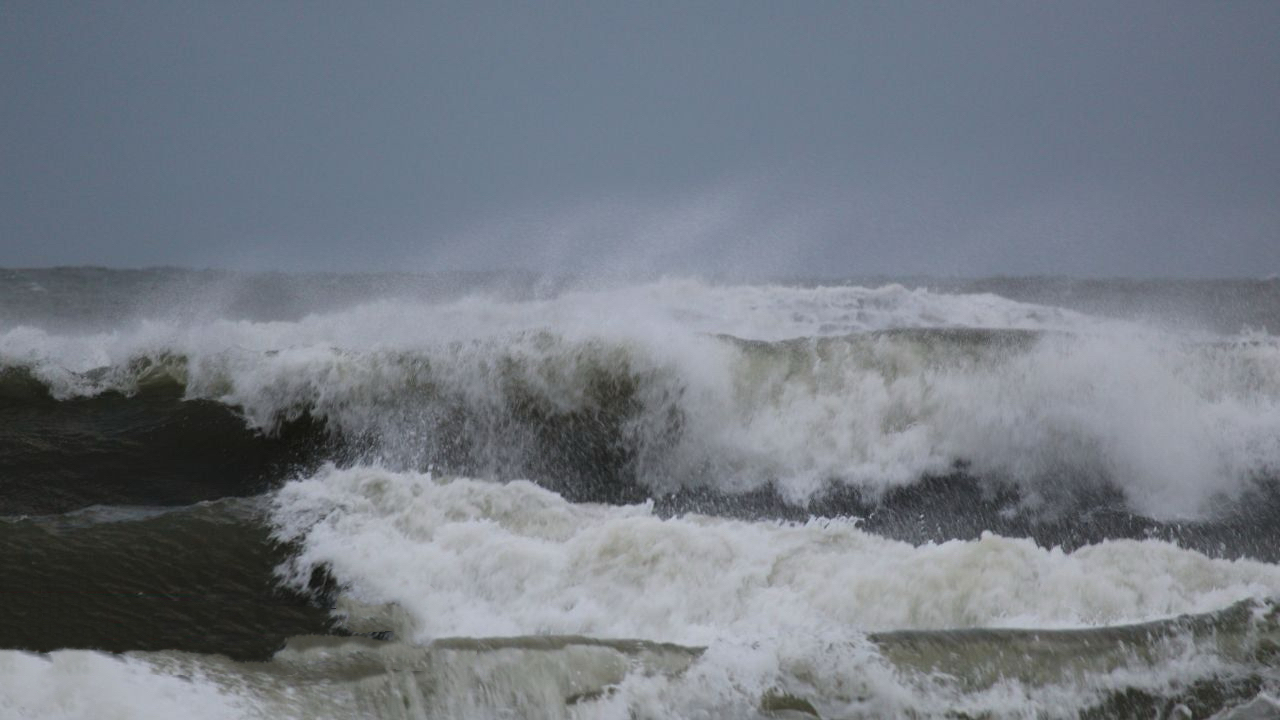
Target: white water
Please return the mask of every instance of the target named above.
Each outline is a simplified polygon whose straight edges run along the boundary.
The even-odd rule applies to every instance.
[[[511,423],[512,403],[531,397],[545,413],[598,412],[587,386],[595,375],[637,380],[641,411],[626,418],[617,440],[636,451],[641,481],[657,492],[696,484],[731,493],[772,482],[783,495],[801,504],[833,480],[876,494],[968,462],[976,476],[1021,484],[1028,502],[1048,501],[1065,488],[1115,486],[1137,512],[1160,519],[1208,517],[1280,467],[1280,343],[1265,334],[1231,339],[1194,337],[981,295],[948,295],[901,288],[716,287],[689,281],[665,282],[523,302],[477,297],[435,305],[381,302],[291,322],[151,321],[89,335],[64,336],[29,327],[0,329],[0,363],[29,365],[59,398],[137,388],[140,373],[129,364],[137,358],[159,359],[184,383],[189,397],[212,398],[240,407],[250,424],[268,431],[306,411],[348,434],[378,439],[380,459],[402,468],[425,468],[440,448],[457,443],[446,426],[452,408],[465,408],[478,470],[503,479],[521,477],[540,449],[536,425]],[[839,336],[889,328],[972,328],[1037,330],[1047,334],[1013,346],[924,336]],[[717,332],[748,340],[811,339],[794,345],[753,348],[718,337]],[[81,373],[107,367],[100,377]]]
[[[894,286],[872,289],[855,287],[797,288],[774,286],[709,286],[693,280],[669,280],[652,284],[589,292],[569,292],[549,300],[512,301],[479,295],[441,304],[380,301],[322,315],[310,315],[296,322],[254,322],[229,320],[186,313],[170,321],[142,320],[81,335],[55,335],[33,326],[0,327],[0,359],[30,363],[44,371],[61,396],[100,391],[108,386],[61,384],[69,381],[57,371],[82,372],[101,367],[122,366],[135,357],[167,352],[200,358],[238,351],[256,353],[294,348],[340,348],[348,350],[414,350],[481,338],[504,338],[532,331],[552,331],[570,341],[599,338],[654,347],[708,333],[762,340],[838,335],[891,328],[962,327],[1061,329],[1099,325],[1099,321],[1069,311],[1009,301],[993,295],[948,295]]]
[[[236,664],[218,657],[143,652],[126,658],[87,651],[61,651],[44,656],[0,650],[0,717],[27,720],[114,720],[179,717],[215,720],[349,718],[396,720],[523,718],[529,720],[590,720],[682,718],[719,719],[813,717],[810,713],[779,715],[767,711],[771,697],[803,698],[823,718],[952,717],[959,713],[996,718],[1070,718],[1116,691],[1139,690],[1162,696],[1205,678],[1230,676],[1241,669],[1194,644],[1169,643],[1157,668],[1139,662],[1104,672],[1084,672],[1061,683],[1035,684],[1007,681],[975,690],[945,675],[922,675],[892,666],[865,644],[844,644],[816,638],[787,638],[775,644],[728,642],[712,646],[691,662],[679,649],[642,658],[601,646],[579,645],[557,650],[447,650],[388,647],[375,654],[338,645],[299,653],[285,649],[269,664]],[[1270,717],[1278,706],[1265,690],[1251,704],[1261,715],[1245,714],[1241,718]]]
[[[798,525],[692,516],[661,520],[645,505],[619,507],[568,503],[557,495],[526,482],[498,483],[461,478],[439,481],[429,475],[368,468],[329,468],[311,478],[290,482],[277,496],[274,517],[282,537],[302,541],[292,581],[304,587],[312,567],[324,564],[348,587],[347,598],[368,605],[394,603],[407,612],[409,627],[392,628],[421,642],[435,637],[572,634],[703,644],[727,637],[772,638],[794,634],[851,637],[870,630],[984,627],[1082,627],[1138,621],[1221,608],[1239,599],[1280,594],[1280,567],[1259,562],[1217,560],[1158,541],[1110,541],[1071,552],[1040,548],[1029,540],[996,537],[915,546],[862,532],[853,520],[817,520]]]
[[[1159,695],[1231,667],[1196,647],[1170,647],[1160,662],[1033,685],[1012,680],[976,689],[892,666],[865,639],[868,631],[991,627],[1090,628],[1221,609],[1240,599],[1280,596],[1280,568],[1260,562],[1215,560],[1161,541],[1109,541],[1068,552],[999,536],[916,546],[871,535],[847,518],[791,524],[700,517],[658,518],[649,506],[577,505],[521,479],[519,462],[492,465],[492,478],[474,479],[418,472],[444,424],[441,396],[470,413],[477,438],[516,457],[540,452],[534,427],[502,422],[519,399],[554,413],[607,413],[592,378],[632,379],[639,408],[616,432],[638,452],[640,480],[656,492],[698,483],[726,493],[773,481],[788,498],[801,503],[833,479],[873,493],[908,484],[963,459],[978,477],[1021,483],[1029,502],[1048,501],[1065,485],[1118,487],[1133,509],[1153,517],[1203,517],[1280,468],[1280,347],[1273,336],[1196,337],[983,296],[945,295],[904,289],[736,287],[669,281],[523,302],[477,297],[436,305],[380,302],[290,322],[255,323],[211,318],[140,322],[85,335],[57,335],[35,327],[0,328],[0,365],[28,365],[59,399],[139,388],[138,358],[152,358],[184,385],[188,397],[215,399],[241,408],[249,424],[267,431],[306,411],[349,434],[375,437],[378,463],[323,470],[289,483],[275,496],[271,522],[300,549],[286,580],[303,586],[313,568],[325,566],[342,584],[340,605],[355,628],[394,630],[403,642],[423,645],[438,637],[565,634],[706,645],[707,651],[682,673],[624,671],[604,696],[566,705],[561,690],[586,671],[628,663],[601,650],[578,656],[458,655],[431,667],[428,716],[492,717],[504,710],[550,718],[752,717],[771,691],[813,698],[827,718],[968,712],[999,717],[1068,716],[1114,689],[1140,688]],[[361,697],[399,698],[420,676],[301,682],[296,675],[209,658],[63,651],[46,656],[0,651],[0,718],[265,718],[369,715]],[[970,328],[1035,331],[1020,334],[865,333],[899,329]],[[341,653],[277,658],[276,663],[323,668],[342,664]]]
[[[196,720],[231,720],[237,718],[261,717],[259,704],[211,681],[201,678],[187,680],[157,671],[152,665],[143,661],[82,650],[64,650],[47,656],[11,651],[0,651],[0,718],[7,720],[171,720],[176,717]]]
[[[526,482],[499,483],[365,468],[325,470],[287,485],[276,497],[272,514],[282,536],[301,543],[294,582],[303,582],[311,565],[324,562],[344,585],[344,604],[357,626],[394,628],[403,640],[426,647],[434,637],[566,633],[605,637],[638,637],[708,646],[690,665],[679,656],[640,663],[607,648],[554,651],[433,651],[429,657],[392,642],[371,662],[340,646],[283,652],[267,665],[237,664],[214,657],[145,653],[123,658],[84,651],[62,651],[46,656],[0,651],[0,717],[45,720],[170,717],[221,718],[409,717],[650,718],[751,718],[775,692],[806,698],[826,717],[940,716],[950,712],[987,713],[994,717],[1065,717],[1121,688],[1173,694],[1186,683],[1237,669],[1230,661],[1196,645],[1173,642],[1158,652],[1159,662],[1090,671],[1087,657],[1078,657],[1081,669],[1056,681],[1032,684],[1011,680],[975,687],[945,676],[920,674],[888,662],[864,634],[882,628],[1091,627],[1223,608],[1238,599],[1280,594],[1280,567],[1255,562],[1214,560],[1158,541],[1112,541],[1067,553],[995,536],[916,547],[863,533],[853,522],[753,523],[693,516],[662,521],[647,508],[576,505]],[[572,693],[599,687],[612,690],[572,703]]]
[[[660,520],[647,505],[625,507],[573,504],[528,482],[499,483],[366,468],[329,469],[290,483],[276,495],[273,517],[281,537],[301,544],[288,580],[304,587],[313,567],[325,566],[343,586],[341,603],[354,627],[394,630],[403,640],[421,644],[442,636],[474,637],[555,634],[634,638],[708,646],[706,654],[678,678],[637,673],[620,684],[615,694],[576,710],[579,717],[752,717],[766,694],[779,690],[816,700],[825,717],[883,717],[909,712],[930,715],[963,710],[1003,717],[1067,717],[1113,688],[1142,688],[1160,694],[1188,681],[1231,670],[1228,663],[1195,646],[1172,646],[1158,666],[1123,668],[1034,685],[1010,681],[976,689],[890,665],[864,638],[872,630],[986,627],[1087,628],[1216,610],[1242,599],[1280,595],[1280,567],[1259,562],[1215,560],[1160,541],[1109,541],[1069,553],[999,536],[916,546],[864,533],[850,520],[790,524],[740,521],[694,516]]]

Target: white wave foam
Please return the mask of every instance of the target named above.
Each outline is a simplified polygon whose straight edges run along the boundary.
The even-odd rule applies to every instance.
[[[1122,492],[1134,510],[1156,518],[1203,517],[1280,468],[1280,346],[1264,342],[1209,345],[1108,335],[1045,336],[1023,348],[969,347],[959,340],[886,336],[757,348],[694,335],[672,345],[573,343],[540,335],[448,346],[423,355],[357,354],[312,347],[289,349],[271,356],[223,355],[189,367],[188,393],[240,405],[253,425],[267,428],[306,410],[351,433],[380,438],[383,461],[417,467],[444,443],[471,442],[493,473],[510,478],[522,475],[530,458],[556,450],[538,446],[539,418],[513,419],[514,408],[531,403],[542,413],[620,414],[619,442],[635,450],[641,480],[658,492],[700,483],[727,492],[773,483],[789,498],[802,503],[833,479],[875,493],[950,470],[957,461],[969,462],[975,475],[1019,483],[1031,498],[1052,501],[1075,490],[1111,486]],[[635,380],[638,409],[602,407],[590,384],[601,373],[615,381]],[[459,405],[471,420],[462,439],[446,423]]]
[[[0,715],[32,720],[69,720],[180,717],[219,719],[356,718],[371,720],[489,719],[517,716],[531,720],[587,720],[697,718],[705,720],[820,716],[867,720],[886,717],[953,717],[956,713],[995,718],[1071,718],[1115,692],[1147,691],[1157,698],[1175,697],[1192,682],[1246,676],[1251,671],[1197,644],[1174,641],[1161,650],[1144,646],[1142,653],[1160,661],[1154,666],[1135,658],[1109,671],[1049,672],[1057,681],[1037,682],[1007,678],[975,689],[954,676],[919,673],[887,661],[872,644],[790,637],[774,643],[724,641],[699,651],[672,646],[645,649],[625,642],[616,645],[572,638],[563,644],[524,637],[494,648],[467,641],[420,649],[391,643],[375,647],[337,640],[299,651],[287,647],[268,663],[236,663],[219,656],[134,652],[129,658],[85,651],[58,651],[45,657],[0,650]],[[1088,665],[1088,658],[1063,658],[1062,663]],[[788,705],[802,711],[795,715],[777,712]],[[1263,710],[1269,707],[1266,693],[1259,695]]]
[[[311,411],[346,431],[381,437],[384,462],[407,468],[444,411],[430,400],[447,395],[493,423],[467,426],[510,448],[530,440],[505,419],[517,390],[553,412],[597,409],[586,387],[597,376],[637,379],[639,412],[619,432],[641,452],[655,488],[694,481],[735,490],[773,479],[794,499],[805,499],[830,477],[876,492],[968,460],[979,474],[1012,479],[1045,496],[1067,482],[1107,482],[1122,490],[1134,507],[1156,517],[1194,515],[1280,466],[1280,349],[1269,335],[1209,344],[987,296],[950,296],[899,288],[718,288],[682,280],[523,303],[477,298],[437,305],[382,302],[290,322],[145,323],[89,335],[67,337],[28,327],[0,331],[0,362],[28,364],[61,398],[137,388],[131,360],[172,356],[188,395],[238,404],[253,425],[268,429],[294,414]],[[871,535],[847,519],[788,525],[691,516],[663,521],[647,506],[576,505],[527,482],[496,483],[371,467],[329,468],[280,490],[272,510],[280,536],[300,543],[289,580],[303,587],[313,568],[326,565],[344,586],[343,607],[421,642],[438,636],[566,633],[708,644],[705,656],[678,679],[634,674],[609,695],[562,710],[565,717],[748,717],[778,683],[809,684],[814,696],[843,699],[848,716],[931,715],[954,710],[999,716],[1071,714],[1085,695],[1111,687],[1162,686],[1212,671],[1212,661],[1196,653],[1168,658],[1155,673],[1090,679],[1088,687],[1029,688],[1015,683],[967,693],[943,681],[906,679],[865,646],[864,632],[883,629],[979,627],[1090,627],[1222,608],[1236,599],[1280,594],[1280,567],[1255,562],[1214,560],[1160,541],[1111,541],[1068,552],[995,536],[916,547]],[[197,677],[169,662],[64,650],[46,657],[0,651],[0,714],[55,720],[92,717],[280,717],[353,702],[348,696],[318,702],[261,675],[251,683],[211,661],[187,662],[210,671]],[[904,334],[837,338],[848,333],[901,328],[972,327],[1066,331],[1007,343]],[[758,346],[715,337],[716,332],[752,340],[812,339]]]
[[[229,720],[235,718],[264,717],[255,712],[256,704],[233,689],[201,677],[177,677],[140,660],[81,650],[63,650],[46,656],[14,651],[0,651],[0,717],[18,720],[169,720],[189,717],[193,720]]]
[[[1061,488],[1109,485],[1121,491],[1135,510],[1157,518],[1199,517],[1213,512],[1219,498],[1238,498],[1258,478],[1280,469],[1280,347],[1269,335],[1209,343],[985,295],[946,295],[901,288],[714,287],[690,281],[668,282],[525,302],[472,298],[436,305],[381,302],[292,322],[259,323],[219,321],[183,326],[154,322],[94,335],[71,337],[23,327],[0,333],[0,360],[30,364],[59,398],[137,387],[136,358],[185,357],[172,367],[191,397],[216,399],[242,408],[251,425],[268,430],[307,411],[349,435],[378,438],[383,462],[419,468],[454,446],[478,447],[472,470],[509,478],[527,474],[541,442],[535,420],[511,420],[513,406],[528,401],[545,413],[598,412],[587,386],[600,374],[637,381],[639,410],[625,417],[617,442],[635,452],[641,481],[659,492],[697,483],[728,492],[772,482],[792,500],[805,501],[833,479],[877,494],[967,461],[981,476],[1020,483],[1030,497],[1048,500]],[[1067,329],[1015,347],[898,335],[816,339],[879,328]],[[760,347],[720,340],[710,332],[763,341],[800,336],[811,340]],[[467,418],[467,438],[444,426],[460,407]]]
[[[891,328],[932,327],[964,327],[1062,329],[1096,325],[1101,322],[1070,311],[1010,301],[993,295],[951,295],[893,285],[873,289],[857,287],[712,286],[691,280],[665,280],[657,283],[590,292],[571,292],[546,300],[514,301],[477,296],[436,304],[391,300],[374,302],[335,312],[307,316],[295,322],[253,322],[211,319],[193,323],[146,320],[96,333],[60,336],[29,325],[0,329],[0,358],[79,372],[126,363],[134,357],[166,351],[189,356],[206,356],[232,350],[259,352],[301,347],[335,347],[353,351],[385,349],[411,350],[480,337],[503,337],[523,332],[550,330],[571,339],[594,337],[637,340],[647,345],[695,334],[726,334],[748,339],[769,340],[844,334]]]
[[[312,478],[290,482],[275,499],[274,518],[282,538],[302,541],[289,578],[304,587],[313,567],[328,566],[354,601],[369,605],[394,603],[406,612],[412,627],[398,629],[422,640],[445,635],[487,636],[549,633],[641,638],[695,644],[726,638],[784,637],[793,634],[845,639],[873,629],[1090,626],[1216,609],[1242,598],[1280,594],[1280,567],[1255,562],[1214,560],[1160,541],[1112,541],[1068,553],[1036,547],[1032,541],[994,537],[915,547],[862,532],[851,520],[812,521],[802,525],[752,523],[695,516],[662,520],[646,506],[615,507],[573,504],[526,481],[501,484],[459,478],[444,483],[426,475],[363,467],[345,470],[328,467]]]
[[[708,646],[694,659],[657,671],[602,646],[569,652],[471,651],[483,645],[463,642],[452,650],[366,642],[350,653],[340,641],[284,651],[265,665],[180,653],[140,653],[124,657],[70,649],[43,656],[0,650],[0,717],[46,720],[117,718],[493,717],[500,714],[551,719],[772,717],[760,710],[779,694],[809,702],[825,717],[947,716],[956,711],[991,717],[1070,717],[1114,691],[1147,690],[1157,697],[1176,697],[1189,682],[1257,671],[1174,634],[1166,647],[1144,647],[1118,669],[1092,668],[1085,658],[1062,659],[1076,669],[1031,668],[1027,674],[1044,680],[1008,678],[978,685],[900,664],[864,634],[868,629],[994,626],[1092,626],[1222,608],[1237,599],[1280,592],[1280,568],[1255,562],[1214,560],[1158,541],[1105,543],[1069,553],[997,537],[916,547],[862,533],[853,522],[753,523],[700,517],[660,520],[648,508],[575,505],[526,482],[503,484],[364,468],[326,470],[287,485],[274,500],[273,516],[282,536],[301,543],[292,580],[304,585],[309,567],[324,563],[344,585],[351,611],[397,602],[401,636],[424,643],[437,636],[567,633],[659,639]]]

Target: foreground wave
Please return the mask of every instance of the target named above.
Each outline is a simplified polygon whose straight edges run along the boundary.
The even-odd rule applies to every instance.
[[[343,590],[339,605],[358,629],[395,631],[398,636],[423,640],[450,635],[578,634],[641,638],[699,644],[728,635],[745,638],[797,632],[837,636],[846,630],[933,629],[991,626],[1075,627],[1139,621],[1190,612],[1208,612],[1244,598],[1280,595],[1280,566],[1253,561],[1213,559],[1159,540],[1102,542],[1071,552],[1040,547],[1030,540],[986,535],[977,540],[915,545],[864,532],[856,519],[813,520],[803,523],[753,522],[693,515],[663,519],[650,505],[612,506],[574,503],[528,482],[499,483],[366,468],[325,468],[312,477],[291,482],[276,495],[271,518],[279,538],[297,545],[285,576],[289,586],[308,588],[315,570],[325,568]],[[390,603],[402,609],[399,618],[362,621],[363,607],[379,608]]]
[[[1119,716],[1248,718],[1277,713],[1280,705],[1265,689],[1277,681],[1274,662],[1280,649],[1280,611],[1271,603],[1243,602],[1219,612],[1136,625],[1087,630],[902,631],[870,634],[851,641],[810,640],[810,656],[790,656],[803,642],[784,648],[730,642],[711,647],[566,636],[440,639],[421,646],[352,638],[295,638],[268,663],[238,663],[221,657],[171,653],[132,653],[123,658],[67,650],[44,657],[0,651],[2,708],[34,720],[83,716],[84,710],[156,718],[171,710],[195,718],[362,717],[392,719],[524,717],[529,718],[656,718],[696,713],[705,717],[865,718],[932,715]]]

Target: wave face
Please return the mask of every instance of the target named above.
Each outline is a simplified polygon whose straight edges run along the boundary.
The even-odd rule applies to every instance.
[[[507,716],[514,704],[525,718],[641,717],[650,718],[681,716],[755,718],[800,717],[866,718],[946,715],[1076,717],[1063,700],[1085,700],[1084,717],[1147,717],[1166,710],[1176,716],[1200,716],[1226,699],[1243,702],[1215,717],[1245,718],[1273,716],[1280,703],[1258,689],[1254,651],[1277,637],[1273,605],[1243,602],[1219,612],[1101,630],[899,632],[871,634],[855,644],[828,641],[818,650],[827,666],[815,666],[802,657],[762,658],[756,646],[741,644],[729,649],[636,641],[548,635],[482,639],[446,637],[417,647],[350,639],[296,638],[268,663],[237,663],[218,656],[134,653],[124,658],[63,651],[44,659],[26,655],[0,657],[20,709],[40,708],[31,718],[62,718],[62,712],[39,712],[54,705],[61,711],[93,704],[97,710],[136,717],[186,704],[186,717],[303,718],[307,717],[482,718]],[[1142,678],[1137,669],[1157,663],[1182,664],[1184,677],[1209,670],[1213,682]],[[1067,692],[1036,688],[1035,679],[1048,667],[1076,682]],[[1175,689],[1177,701],[1161,701],[1152,694]],[[84,679],[64,689],[58,685],[76,672]],[[715,663],[720,671],[707,673],[704,665]],[[1031,686],[1010,686],[1014,678]]]
[[[251,495],[266,491],[275,479],[319,456],[328,438],[323,428],[304,420],[284,424],[268,436],[251,429],[236,410],[217,401],[187,398],[181,385],[171,379],[148,376],[147,361],[131,366],[136,376],[127,392],[116,390],[55,400],[48,387],[25,366],[9,366],[0,372],[0,476],[23,480],[0,484],[0,503],[6,515],[43,515],[77,510],[92,505],[183,505],[225,497]]]
[[[866,533],[854,519],[816,519],[799,525],[748,522],[693,515],[663,520],[648,506],[580,505],[524,481],[502,484],[362,468],[347,470],[325,468],[317,476],[288,484],[276,498],[275,521],[283,538],[301,543],[288,572],[289,583],[304,587],[317,567],[326,567],[351,584],[350,600],[375,606],[392,603],[408,612],[409,625],[392,630],[422,640],[445,635],[581,634],[705,644],[728,630],[736,637],[797,633],[825,635],[871,630],[1011,626],[1064,627],[1093,626],[1216,609],[1240,597],[1280,593],[1280,568],[1263,562],[1215,560],[1159,541],[1119,541],[1091,546],[1069,554],[1036,546],[1032,541],[987,535],[977,540],[918,546]]]
[[[1017,488],[1025,505],[1049,512],[1073,509],[1081,496],[1116,494],[1137,514],[1161,520],[1206,518],[1264,486],[1280,466],[1280,346],[1271,336],[1189,337],[981,296],[942,296],[895,287],[880,289],[711,288],[671,283],[536,302],[469,300],[443,305],[376,304],[290,323],[215,322],[194,327],[151,322],[111,333],[65,336],[21,326],[0,335],[0,361],[9,365],[1,385],[9,395],[43,395],[63,403],[110,395],[112,408],[179,393],[189,411],[202,399],[236,409],[249,429],[296,442],[309,431],[290,426],[320,422],[346,454],[404,469],[427,469],[499,479],[533,477],[575,498],[626,502],[691,489],[731,494],[767,488],[800,506],[835,489],[855,489],[867,499],[960,469],[993,488]]]
[[[271,540],[260,499],[228,499],[182,507],[93,506],[71,513],[0,521],[0,564],[6,569],[0,584],[6,619],[0,626],[0,646],[48,652],[71,646],[113,651],[178,649],[196,652],[216,652],[247,660],[269,656],[290,635],[327,632],[331,626],[326,610],[309,601],[309,587],[294,593],[275,582],[274,569],[289,558],[287,549]]]
[[[16,620],[0,631],[0,665],[10,676],[59,682],[86,667],[97,688],[65,704],[0,680],[0,714],[80,718],[96,697],[146,714],[187,693],[213,717],[303,717],[327,703],[366,717],[494,716],[599,717],[746,716],[790,712],[825,717],[1163,715],[1263,707],[1280,688],[1260,629],[1280,591],[1280,340],[1258,328],[1173,324],[1012,300],[992,294],[881,287],[720,286],[686,279],[595,289],[489,279],[485,288],[421,289],[405,278],[311,278],[224,281],[170,271],[120,277],[85,271],[12,272],[0,279],[0,297],[29,292],[0,315],[0,549],[20,569],[5,580]],[[1192,622],[1157,632],[1108,629],[1189,614],[1211,616],[1212,642]],[[1068,663],[1009,629],[1060,630]],[[382,639],[331,640],[274,652],[287,636],[356,632]],[[1026,668],[998,668],[983,660],[1012,653],[1038,657]],[[67,649],[42,658],[17,652],[78,648],[136,652],[121,658]],[[1253,602],[1248,622],[1218,614],[1239,601]],[[1025,292],[1064,296],[1059,286],[1026,280]],[[593,686],[573,685],[587,666],[604,672]],[[959,665],[924,667],[932,647]],[[468,645],[492,637],[518,638],[501,647]]]

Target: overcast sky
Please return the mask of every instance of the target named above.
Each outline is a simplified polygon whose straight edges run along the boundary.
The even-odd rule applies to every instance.
[[[296,270],[621,267],[653,272],[860,275],[876,273],[1260,276],[1280,272],[1280,2],[684,2],[569,3],[75,2],[0,2],[0,265],[179,265]]]

